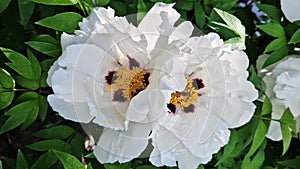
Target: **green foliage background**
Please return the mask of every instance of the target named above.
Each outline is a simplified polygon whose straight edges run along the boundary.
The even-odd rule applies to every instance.
[[[146,12],[157,0],[6,0],[0,0],[0,68],[0,168],[23,169],[28,168],[33,169],[64,168],[69,169],[86,168],[125,169],[133,168],[142,169],[155,169],[147,159],[136,159],[126,164],[101,164],[94,158],[93,154],[84,149],[84,142],[87,137],[81,128],[80,124],[65,120],[59,116],[48,105],[46,98],[52,91],[47,85],[45,81],[48,69],[61,53],[60,42],[60,36],[62,32],[73,33],[78,27],[78,23],[82,18],[87,16],[94,6],[110,6],[116,10],[116,15],[127,15],[139,12]],[[264,54],[269,55],[264,67],[279,61],[289,54],[300,54],[294,47],[300,47],[300,22],[291,23],[286,20],[281,12],[279,0],[198,0],[161,0],[167,3],[176,2],[175,8],[181,13],[182,18],[191,21],[205,33],[216,31],[229,43],[234,43],[239,50],[245,48],[250,60],[249,71],[251,75],[249,79],[263,95],[260,77],[256,74],[255,63],[259,55]],[[270,121],[271,105],[267,97],[263,102],[256,101],[257,108],[254,116],[248,124],[240,128],[231,130],[231,137],[229,142],[219,153],[215,154],[213,160],[205,165],[200,165],[199,168],[214,168],[223,169],[227,168],[248,169],[262,168],[267,169],[300,168],[300,142],[295,131],[296,123],[288,108],[280,120],[284,140],[280,142],[274,142],[265,138]],[[259,15],[250,10],[254,5],[266,14]],[[240,24],[245,25],[246,33],[244,33]],[[241,19],[241,24],[237,19]]]

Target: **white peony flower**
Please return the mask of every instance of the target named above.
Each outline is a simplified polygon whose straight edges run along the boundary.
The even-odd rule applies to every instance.
[[[297,123],[297,127],[296,128],[298,132],[300,129],[300,69],[300,60],[299,56],[293,55],[286,57],[288,58],[280,62],[267,67],[263,69],[257,68],[260,70],[260,74],[264,83],[266,88],[265,93],[269,98],[272,104],[272,119],[280,119],[282,115],[286,108],[290,108],[291,111]],[[271,121],[267,135],[267,137],[275,141],[282,140],[282,136],[280,126],[280,122],[276,121]],[[258,61],[258,65],[261,65],[266,58],[266,55],[261,55]]]
[[[63,53],[49,70],[47,82],[52,87],[54,94],[48,96],[49,103],[53,109],[66,119],[84,123],[92,122],[101,126],[105,127],[94,152],[98,160],[103,163],[116,161],[125,162],[139,156],[148,144],[148,136],[162,114],[166,109],[172,92],[185,89],[186,83],[185,75],[186,63],[178,58],[183,56],[179,48],[189,37],[193,31],[191,22],[184,22],[176,27],[172,27],[181,15],[172,8],[173,4],[156,3],[137,27],[128,22],[125,17],[114,17],[114,9],[94,8],[89,18],[84,18],[80,24],[80,30],[76,31],[74,35],[63,34],[61,38]],[[165,38],[171,35],[174,39]]]
[[[300,1],[298,0],[282,0],[280,1],[281,3],[281,9],[283,12],[286,18],[291,22],[297,21],[300,20],[300,13],[299,9],[300,5]]]
[[[176,166],[176,160],[180,168],[187,169],[197,168],[200,163],[206,163],[211,160],[213,154],[228,142],[230,136],[230,132],[229,128],[233,128],[241,126],[248,122],[251,118],[255,109],[255,105],[251,102],[258,98],[258,92],[251,83],[247,81],[248,73],[246,69],[248,65],[248,58],[244,52],[240,51],[233,51],[229,45],[225,45],[217,34],[211,33],[204,36],[190,38],[186,45],[192,50],[183,57],[188,63],[189,68],[185,73],[187,81],[186,89],[172,93],[170,101],[168,105],[169,111],[164,113],[168,114],[159,124],[158,128],[151,134],[154,149],[151,154],[150,161],[157,166]]]

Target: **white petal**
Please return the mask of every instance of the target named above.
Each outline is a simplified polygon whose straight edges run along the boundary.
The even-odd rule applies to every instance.
[[[112,101],[113,97],[113,92],[109,91],[107,88],[107,86],[100,83],[92,79],[86,79],[85,82],[85,91],[86,89],[87,102],[91,111],[91,114],[95,116],[95,118],[93,122],[102,126],[118,130],[123,129],[125,129],[125,114],[127,110],[128,104],[127,102],[123,103],[115,102]]]
[[[141,32],[145,34],[148,44],[147,49],[151,50],[152,49],[153,49],[160,35],[160,26],[163,22],[161,15],[166,14],[168,18],[170,25],[172,25],[173,26],[175,22],[179,19],[180,15],[176,10],[172,8],[175,5],[173,4],[156,3],[149,11],[145,16],[140,23],[138,27]]]
[[[83,88],[83,80],[85,76],[82,74],[71,70],[67,70],[60,68],[56,71],[55,71],[52,77],[52,88],[54,92],[55,95],[60,98],[67,102],[85,102],[85,98]]]
[[[169,103],[170,97],[171,92],[163,92],[160,90],[156,89],[152,89],[150,85],[147,88],[139,93],[134,97],[131,99],[126,115],[126,119],[131,121],[138,122],[149,123],[149,124],[156,120],[158,120],[162,114],[163,113],[165,113],[167,103]]]
[[[137,157],[144,151],[148,144],[148,136],[151,130],[149,124],[144,124],[130,123],[127,131],[117,131],[105,128],[94,151],[96,158],[102,163],[112,163],[117,161],[121,163],[127,162]]]
[[[50,88],[51,86],[52,88],[52,78],[55,71],[59,69],[59,66],[57,61],[56,60],[50,68],[48,72],[48,75],[46,81]]]
[[[281,0],[281,8],[285,16],[290,22],[294,22],[295,21],[300,20],[300,10],[299,12],[300,1],[298,0]]]
[[[169,38],[169,43],[172,43],[174,41],[180,41],[182,44],[185,43],[192,34],[193,30],[193,26],[191,22],[187,21],[186,21],[182,23],[175,28],[175,29],[171,34]]]
[[[109,55],[106,52],[94,45],[84,44],[80,44],[76,45],[72,45],[67,47],[63,54],[58,60],[58,64],[63,67],[65,67],[68,69],[77,70],[75,71],[84,74],[89,77],[92,77],[100,81],[104,81],[104,78],[109,70],[114,70],[118,66],[116,61]]]
[[[66,102],[63,100],[54,95],[49,95],[47,99],[50,105],[53,109],[53,110],[58,112],[60,116],[64,117],[66,119],[71,120],[76,122],[80,122],[87,123],[91,121],[93,117],[93,116],[89,114],[89,110],[88,105],[84,102],[73,102],[75,103]]]

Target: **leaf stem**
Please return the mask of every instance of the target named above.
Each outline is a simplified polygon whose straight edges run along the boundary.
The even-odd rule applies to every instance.
[[[280,122],[280,120],[278,119],[274,119],[261,116],[257,115],[252,116],[263,120],[273,121],[277,121]]]

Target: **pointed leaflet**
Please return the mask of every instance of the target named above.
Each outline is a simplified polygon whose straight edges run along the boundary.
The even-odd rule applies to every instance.
[[[292,137],[292,133],[295,132],[296,132],[296,121],[290,110],[291,109],[286,109],[283,114],[281,118],[280,119],[280,125],[282,134],[283,142],[283,151],[282,155],[284,155],[288,149],[289,148]]]
[[[22,150],[18,150],[17,158],[16,169],[28,169],[28,164],[22,152],[20,151]]]
[[[15,85],[14,80],[9,73],[5,70],[0,68],[0,101],[1,99],[0,106],[0,110],[5,108],[10,105],[14,97],[14,92],[13,90]]]
[[[68,5],[74,5],[78,3],[78,0],[31,0],[34,2],[43,4],[48,5],[63,5],[61,6]]]
[[[38,51],[52,57],[56,57],[60,56],[61,52],[61,48],[59,43],[56,39],[51,36],[47,34],[41,34],[35,37],[30,41],[26,42],[26,44],[37,51]]]
[[[231,39],[227,40],[226,43],[231,43],[235,49],[240,50],[244,50],[245,48],[245,27],[244,27],[239,19],[233,15],[230,14],[224,11],[214,8],[213,12],[211,14],[210,19],[209,26],[218,31],[218,27],[222,26],[221,27],[229,29],[229,30],[234,32],[238,37],[231,37]],[[223,20],[226,24],[223,24],[219,22],[218,21],[216,14]],[[223,33],[221,32],[220,32],[221,34]]]
[[[35,5],[35,3],[30,0],[18,0],[18,4],[19,12],[21,20],[20,24],[21,23],[24,26],[26,26],[28,23],[34,11]]]
[[[12,63],[6,63],[6,65],[7,65],[18,73],[22,76],[28,79],[37,80],[39,76],[37,72],[34,72],[33,66],[29,60],[23,55],[10,49],[4,48],[0,48],[2,51],[11,62]]]
[[[75,157],[67,153],[61,152],[62,151],[53,150],[53,151],[63,165],[64,167],[64,169],[85,169],[84,165]]]
[[[289,42],[287,43],[290,44],[295,44],[300,42],[300,29],[298,29],[292,36]]]
[[[51,149],[50,151],[49,151],[42,155],[40,157],[32,166],[31,169],[39,169],[44,168],[42,169],[47,169],[54,165],[57,161],[58,159]]]
[[[6,116],[10,116],[8,120],[5,122],[0,131],[0,135],[1,134],[15,128],[24,123],[23,128],[25,128],[29,126],[35,119],[38,113],[39,109],[38,104],[36,100],[28,100],[13,107],[6,112],[5,113]]]
[[[264,141],[268,130],[267,125],[261,120],[260,119],[254,135],[253,140],[251,147],[246,156],[246,157],[250,157],[257,151]]]
[[[48,151],[50,149],[54,149],[66,152],[71,152],[71,149],[69,144],[61,140],[57,139],[51,139],[49,140],[45,140],[37,142],[34,143],[26,146],[28,148],[37,151]]]
[[[63,125],[58,125],[60,126],[54,126],[50,128],[44,129],[34,133],[33,135],[37,137],[43,138],[46,139],[63,139],[67,138],[73,134],[74,132],[74,131],[71,127]]]
[[[48,17],[36,22],[36,24],[52,29],[59,31],[71,33],[75,32],[73,31],[79,28],[78,23],[78,22],[82,20],[82,16],[74,12],[63,12],[65,13],[60,13],[53,16]]]
[[[0,13],[2,13],[8,6],[10,4],[11,0],[1,0],[0,3]]]

